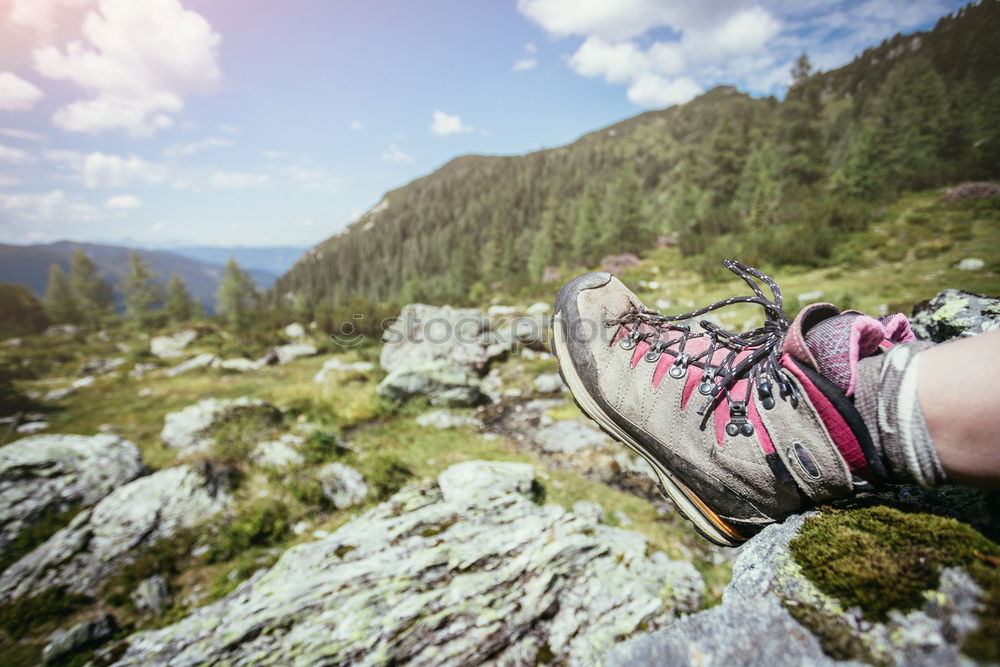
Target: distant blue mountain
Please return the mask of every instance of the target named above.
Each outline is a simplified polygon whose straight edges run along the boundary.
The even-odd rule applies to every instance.
[[[55,262],[68,272],[71,256],[77,247],[82,247],[94,262],[101,276],[116,288],[126,271],[129,247],[61,241],[49,244],[25,246],[0,244],[0,282],[25,285],[41,298],[47,287],[49,266]],[[222,263],[228,260],[228,254],[217,264],[170,251],[136,249],[147,261],[161,284],[165,284],[173,273],[177,273],[185,283],[192,296],[202,303],[208,313],[214,313],[215,297],[223,271]],[[274,282],[278,273],[249,267],[240,262],[248,271],[260,289],[268,289]]]
[[[305,251],[305,247],[282,246],[266,247],[245,247],[235,246],[231,247],[213,246],[188,246],[186,247],[170,247],[168,251],[187,257],[215,264],[223,265],[233,256],[244,269],[254,269],[266,272],[275,276],[279,276],[286,272]]]

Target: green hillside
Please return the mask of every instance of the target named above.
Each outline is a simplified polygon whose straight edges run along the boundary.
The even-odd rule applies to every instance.
[[[568,145],[518,156],[460,156],[432,173],[391,192],[344,231],[313,248],[275,285],[272,298],[302,311],[355,301],[383,302],[476,300],[494,291],[516,292],[550,277],[595,265],[604,254],[629,251],[644,254],[663,236],[673,236],[687,265],[711,277],[719,257],[732,256],[753,264],[823,266],[834,264],[844,232],[865,230],[883,205],[893,203],[901,193],[996,176],[1000,170],[1000,55],[993,42],[1000,31],[1000,0],[986,0],[940,20],[931,32],[897,37],[867,51],[846,67],[827,73],[811,73],[806,56],[797,63],[792,87],[784,100],[752,98],[730,87],[719,87],[684,105],[647,112],[589,134]]]

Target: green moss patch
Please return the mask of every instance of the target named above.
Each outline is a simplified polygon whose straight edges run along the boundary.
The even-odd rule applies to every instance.
[[[945,567],[961,567],[984,589],[984,606],[980,613],[981,628],[967,638],[965,650],[978,659],[997,659],[1000,655],[1000,547],[966,525],[953,519],[920,513],[907,513],[885,505],[857,509],[828,511],[806,521],[795,539],[790,542],[791,553],[807,578],[823,592],[837,599],[846,607],[859,606],[869,620],[884,621],[892,608],[905,612],[922,607],[925,599],[924,592],[938,588],[940,570]]]

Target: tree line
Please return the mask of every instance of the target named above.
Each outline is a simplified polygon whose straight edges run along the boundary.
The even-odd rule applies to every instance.
[[[202,304],[191,296],[185,283],[177,273],[173,273],[164,288],[141,253],[130,250],[126,272],[117,285],[122,301],[123,309],[120,317],[115,308],[115,289],[100,275],[93,261],[82,248],[77,248],[72,256],[68,275],[56,263],[50,264],[48,285],[42,304],[49,322],[60,324],[73,324],[95,329],[120,321],[136,330],[150,330],[169,324],[188,322],[206,316]],[[246,327],[260,304],[260,295],[250,274],[239,265],[234,258],[230,258],[224,269],[216,297],[216,312],[232,327]]]

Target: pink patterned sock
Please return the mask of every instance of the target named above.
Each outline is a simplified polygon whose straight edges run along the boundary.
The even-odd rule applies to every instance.
[[[821,321],[808,330],[805,335],[806,344],[816,360],[818,371],[834,383],[848,396],[852,396],[856,389],[858,365],[860,361],[877,353],[880,348],[887,348],[895,344],[914,340],[907,318],[900,313],[877,319],[852,310]]]

